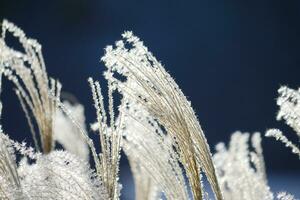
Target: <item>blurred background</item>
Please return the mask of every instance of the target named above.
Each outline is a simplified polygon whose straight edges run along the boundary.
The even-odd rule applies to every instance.
[[[282,84],[297,89],[300,84],[300,2],[296,0],[254,0],[250,1],[238,0],[204,0],[168,1],[154,0],[150,1],[132,0],[121,1],[111,0],[78,0],[27,1],[0,0],[0,20],[6,18],[22,28],[29,37],[35,38],[42,44],[45,61],[49,75],[60,80],[63,85],[63,90],[74,94],[85,107],[87,123],[92,123],[96,119],[87,79],[90,75],[104,84],[102,73],[104,66],[100,61],[105,46],[119,39],[123,30],[131,30],[140,37],[153,53],[165,66],[191,101],[212,149],[220,141],[228,142],[231,133],[237,130],[250,132],[259,131],[264,133],[267,128],[281,128],[291,140],[298,142],[298,139],[291,129],[282,122],[275,119],[277,108],[276,104],[277,90]],[[269,179],[273,191],[284,190],[300,196],[300,160],[280,143],[268,138],[263,138],[263,145]],[[4,106],[2,121],[3,129],[19,141],[25,140],[31,143],[29,130],[25,122],[25,118],[9,83],[5,82],[2,98]],[[126,158],[122,156],[121,165],[122,199],[133,199],[134,193],[130,171]]]

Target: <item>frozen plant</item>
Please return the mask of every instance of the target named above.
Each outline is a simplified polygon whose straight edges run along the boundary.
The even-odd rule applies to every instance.
[[[278,89],[279,96],[277,100],[277,104],[279,107],[279,111],[277,115],[277,120],[279,120],[284,119],[287,125],[289,125],[296,133],[298,137],[299,140],[300,138],[300,89],[296,90],[291,89],[286,86],[283,86]],[[290,148],[292,151],[292,153],[296,154],[300,157],[300,151],[298,147],[294,144],[285,136],[282,133],[279,129],[268,129],[265,135],[268,137],[274,137],[275,139],[280,141],[285,144],[285,146]]]
[[[136,194],[136,199],[154,199],[160,196],[162,192],[167,199],[188,199],[188,193],[183,174],[183,172],[179,164],[179,158],[177,153],[173,148],[172,142],[170,136],[166,134],[151,115],[141,105],[130,102],[130,98],[124,98],[125,103],[121,110],[123,114],[124,124],[125,128],[123,133],[124,137],[122,144],[125,153],[130,163],[131,169],[133,173],[137,193]]]
[[[28,200],[51,199],[99,199],[103,200],[107,199],[106,192],[96,174],[89,168],[89,164],[85,161],[80,159],[74,155],[64,151],[53,151],[44,155],[39,153],[35,153],[32,148],[24,146],[26,144],[20,144],[11,140],[1,131],[0,134],[0,145],[1,143],[0,156],[1,160],[0,165],[0,199],[11,200]],[[15,153],[22,155],[22,160],[17,164]],[[29,164],[29,160],[34,163]]]
[[[105,75],[106,79],[122,94],[130,98],[132,102],[142,105],[147,112],[162,126],[171,140],[175,152],[178,154],[179,160],[185,170],[192,193],[194,199],[202,199],[203,189],[201,182],[201,171],[205,172],[214,192],[216,199],[223,199],[221,190],[220,189],[211,156],[211,153],[205,137],[198,120],[190,103],[180,89],[173,79],[156,59],[148,50],[139,39],[130,32],[126,32],[122,35],[124,40],[117,41],[115,47],[111,46],[106,47],[106,53],[102,58],[107,68]],[[125,77],[126,81],[116,78],[115,73]]]
[[[54,120],[53,135],[54,140],[61,144],[64,148],[65,149],[71,153],[72,153],[87,161],[89,160],[89,151],[88,146],[85,139],[80,135],[80,132],[69,117],[62,112],[61,110],[57,110],[55,114]],[[63,104],[65,108],[69,110],[76,121],[76,122],[80,124],[81,128],[87,132],[86,128],[84,112],[84,108],[81,104],[77,104],[79,103],[73,105],[69,102],[64,100]]]
[[[46,71],[41,49],[41,45],[36,40],[26,37],[24,32],[19,28],[13,24],[3,19],[2,26],[2,32],[0,40],[0,76],[4,75],[8,79],[15,84],[15,90],[24,111],[34,139],[36,149],[39,150],[39,145],[37,139],[37,135],[33,124],[32,115],[35,120],[41,139],[42,152],[49,153],[53,147],[53,119],[56,108],[55,102],[50,99],[48,92],[51,91],[58,97],[60,93],[61,86],[59,82],[49,78]],[[7,46],[5,39],[7,34],[11,33],[21,44],[24,50],[24,53],[13,49]]]
[[[259,133],[254,133],[251,138],[252,145],[255,151],[250,151],[248,143],[249,141],[249,134],[247,133],[236,132],[232,134],[228,149],[224,143],[219,143],[216,147],[216,152],[213,157],[217,170],[220,183],[225,199],[230,199],[235,200],[242,199],[246,200],[259,199],[272,200],[273,196],[267,183],[267,179],[266,178],[264,160],[262,156],[261,138]]]
[[[119,149],[108,152],[103,150],[99,155],[96,151],[92,141],[88,136],[85,129],[83,113],[75,107],[66,103],[64,104],[59,101],[61,84],[48,77],[42,55],[41,50],[41,46],[34,40],[26,37],[23,31],[5,19],[2,23],[2,32],[0,40],[0,77],[4,76],[15,84],[16,92],[32,133],[37,153],[31,148],[27,148],[25,143],[20,144],[9,139],[1,130],[0,135],[1,150],[0,153],[1,160],[0,165],[0,199],[96,199],[118,199],[119,184],[118,183],[118,166],[114,166],[103,162],[103,157],[109,157],[110,162],[113,155],[119,161]],[[14,50],[7,45],[5,40],[8,33],[10,33],[20,41],[24,52]],[[96,168],[95,172],[91,169],[87,160],[86,144],[90,147]],[[66,135],[72,140],[76,140],[77,147],[82,149],[75,150],[66,144],[66,141],[62,134]],[[62,144],[67,151],[61,151],[53,149],[56,141]],[[115,140],[107,141],[103,140],[103,142],[112,142],[108,150],[116,145],[113,144]],[[15,154],[20,154],[20,159],[17,160]],[[57,111],[58,106],[63,109]],[[61,132],[66,130],[68,133]]]
[[[84,109],[81,104],[71,104],[60,100],[61,83],[47,76],[40,45],[34,40],[26,37],[23,31],[5,19],[2,24],[2,34],[0,40],[0,78],[5,77],[14,83],[16,92],[33,136],[35,148],[28,146],[25,142],[19,143],[10,139],[0,128],[0,198],[5,200],[70,199],[120,200],[121,186],[119,179],[119,171],[120,153],[122,149],[129,161],[135,184],[136,199],[143,200],[167,199],[185,200],[189,199],[200,200],[209,199],[201,179],[205,175],[217,200],[295,200],[293,196],[284,192],[274,195],[268,185],[261,144],[260,133],[255,133],[251,136],[252,152],[249,148],[250,134],[237,132],[233,134],[228,147],[223,143],[218,144],[214,156],[211,152],[202,129],[191,104],[170,75],[138,38],[130,32],[124,32],[122,40],[116,42],[114,46],[108,46],[102,59],[106,67],[104,76],[108,84],[108,106],[106,106],[99,82],[89,78],[97,121],[91,126],[98,136],[100,145],[97,149],[93,140],[89,137],[85,122]],[[299,133],[297,92],[291,96],[289,91],[282,94],[280,116]],[[23,47],[23,51],[17,51],[7,45],[5,36],[9,33],[17,38]],[[294,152],[299,154],[299,150],[278,132],[270,131],[292,148]],[[117,102],[113,98],[113,94],[119,95],[121,99],[120,104],[116,107]],[[64,149],[59,151],[56,147],[59,142]],[[94,165],[95,170],[90,166],[89,159]]]
[[[262,149],[261,142],[261,135],[257,132],[251,135],[251,139],[249,133],[236,132],[232,134],[228,147],[223,143],[216,144],[216,152],[213,157],[216,168],[219,181],[225,200],[254,200],[258,199],[265,200],[271,200],[275,199],[282,200],[294,200],[295,198],[291,195],[285,192],[278,193],[277,197],[272,191],[268,184]],[[249,141],[251,141],[253,151],[250,150]]]

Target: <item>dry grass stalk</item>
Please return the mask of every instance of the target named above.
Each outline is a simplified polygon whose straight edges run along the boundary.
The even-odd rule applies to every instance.
[[[201,169],[205,172],[212,187],[217,199],[223,199],[216,175],[209,148],[207,142],[197,118],[189,102],[184,95],[175,82],[162,66],[147,49],[139,39],[130,32],[125,32],[123,35],[124,41],[118,41],[114,50],[112,46],[107,46],[105,55],[102,59],[108,69],[106,73],[106,78],[114,83],[120,91],[130,97],[135,101],[141,103],[151,115],[155,117],[164,128],[173,140],[174,145],[187,174],[191,186],[194,199],[202,199],[202,189],[200,177]],[[126,77],[127,81],[124,82],[114,77],[116,72]],[[128,80],[135,85],[127,86]],[[126,48],[127,44],[133,48]]]
[[[59,96],[61,85],[52,79],[49,80],[45,67],[40,44],[34,40],[26,37],[23,31],[13,24],[5,20],[2,23],[2,34],[0,39],[1,55],[0,59],[1,73],[16,85],[16,92],[26,116],[34,139],[36,148],[40,149],[37,137],[31,117],[32,114],[37,126],[41,139],[41,145],[44,153],[49,153],[53,147],[53,129],[53,118],[56,108],[55,102],[51,100],[48,94],[49,89],[57,96]],[[5,40],[8,32],[18,39],[24,49],[24,52],[16,51],[7,46]]]

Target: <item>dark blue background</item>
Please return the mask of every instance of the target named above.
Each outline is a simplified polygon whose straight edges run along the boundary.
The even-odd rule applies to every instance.
[[[254,0],[250,1],[240,0],[221,0],[169,1],[155,0],[151,1],[129,0],[124,1],[108,0],[89,1],[79,0],[23,1],[1,0],[0,7],[0,19],[6,18],[21,27],[29,36],[37,39],[43,46],[43,52],[49,74],[62,82],[64,90],[73,93],[86,108],[87,119],[90,124],[95,118],[89,88],[86,80],[90,75],[105,84],[101,75],[104,68],[103,63],[99,63],[100,58],[103,54],[103,48],[120,38],[120,34],[125,30],[131,30],[142,39],[149,48],[164,65],[187,95],[198,115],[209,142],[212,148],[218,141],[228,141],[231,133],[236,130],[264,132],[268,128],[276,127],[284,130],[288,137],[297,142],[294,132],[282,122],[275,121],[277,109],[275,99],[277,95],[277,90],[280,85],[287,85],[294,88],[300,86],[300,15],[300,4],[298,0]],[[299,159],[290,153],[289,149],[271,139],[264,139],[263,143],[267,167],[269,174],[276,174],[280,173],[293,174],[299,173],[300,165]],[[27,125],[23,123],[25,119],[16,98],[11,91],[11,85],[7,82],[2,97],[4,104],[3,125],[5,131],[9,132],[16,139],[30,141]],[[126,181],[128,170],[126,162],[123,156],[121,171],[122,179]],[[288,190],[286,181],[281,188]]]

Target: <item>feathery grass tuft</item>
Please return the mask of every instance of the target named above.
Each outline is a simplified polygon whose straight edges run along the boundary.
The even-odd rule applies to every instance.
[[[191,104],[186,98],[175,82],[162,66],[148,50],[139,39],[130,32],[126,32],[122,35],[124,39],[116,42],[116,47],[108,46],[105,54],[102,58],[107,68],[105,75],[106,79],[112,83],[122,93],[129,97],[135,102],[144,106],[146,110],[151,114],[166,131],[172,141],[180,160],[184,167],[191,187],[194,199],[202,199],[203,189],[201,183],[201,169],[205,172],[212,187],[217,199],[223,199],[216,175],[214,166],[211,157],[211,153],[205,137],[197,118],[191,106]],[[117,73],[127,78],[126,82],[116,78]],[[127,44],[130,46],[128,49]]]

